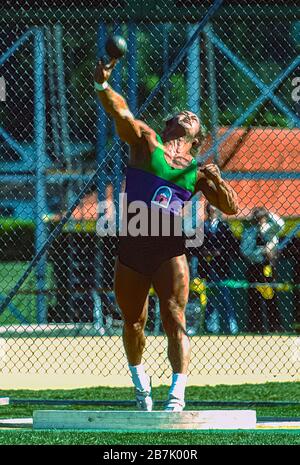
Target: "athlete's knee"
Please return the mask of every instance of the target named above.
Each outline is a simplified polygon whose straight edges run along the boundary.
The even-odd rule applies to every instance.
[[[186,303],[184,299],[184,301],[178,301],[177,299],[169,301],[166,308],[162,311],[161,315],[163,326],[167,336],[177,337],[180,335],[185,333],[185,307]]]
[[[183,314],[184,314],[188,298],[188,294],[184,292],[179,292],[179,293],[172,295],[168,298],[161,302],[161,307],[163,307],[163,313],[166,314],[166,317],[170,317],[172,319],[177,319],[177,317]]]
[[[162,318],[162,322],[165,329],[169,328],[173,328],[175,329],[185,327],[185,316],[183,312],[172,312]]]

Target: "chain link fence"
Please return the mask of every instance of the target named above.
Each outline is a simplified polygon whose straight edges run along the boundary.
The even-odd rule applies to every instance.
[[[127,374],[127,365],[122,346],[122,318],[113,294],[113,273],[118,244],[118,235],[100,236],[97,227],[104,201],[108,218],[122,189],[129,148],[118,139],[113,123],[97,101],[93,86],[93,73],[98,58],[104,55],[105,39],[112,34],[121,34],[127,40],[128,52],[118,63],[111,79],[111,86],[126,98],[132,112],[160,133],[167,117],[179,110],[188,109],[198,114],[208,133],[200,153],[200,162],[212,161],[219,166],[224,177],[238,193],[240,209],[236,216],[226,217],[200,199],[201,210],[204,214],[204,242],[201,247],[187,248],[191,279],[189,302],[186,311],[188,332],[194,345],[190,371],[198,375],[260,374],[298,376],[300,363],[299,350],[299,214],[300,80],[300,9],[296,1],[165,1],[159,5],[153,1],[107,0],[100,3],[93,0],[45,1],[29,0],[13,2],[6,0],[0,6],[0,363],[1,373],[83,373],[107,376],[113,372]],[[146,328],[148,341],[145,356],[149,369],[161,379],[171,371],[166,364],[166,341],[160,321],[158,300],[152,291],[149,300],[149,316]]]

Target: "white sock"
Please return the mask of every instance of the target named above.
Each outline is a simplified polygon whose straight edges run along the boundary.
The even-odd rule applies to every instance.
[[[149,384],[150,379],[148,375],[146,374],[143,363],[139,365],[135,366],[129,365],[129,367],[131,374],[133,383],[137,389],[142,390],[146,390],[147,392],[150,388],[150,382]]]
[[[184,400],[186,383],[187,383],[187,376],[186,374],[178,373],[173,373],[172,378],[172,384],[169,391],[169,395],[171,398],[171,396],[179,399]]]

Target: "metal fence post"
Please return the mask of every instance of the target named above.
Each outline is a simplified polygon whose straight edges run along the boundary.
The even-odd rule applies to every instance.
[[[46,151],[46,126],[45,103],[44,75],[45,63],[45,54],[44,33],[42,29],[37,29],[35,33],[34,42],[34,76],[35,94],[34,117],[34,128],[36,148],[35,150],[36,164],[36,238],[35,236],[36,252],[38,253],[47,240],[47,228],[45,220],[45,215],[47,211],[46,190],[46,177],[45,172],[47,164]],[[46,323],[47,318],[46,297],[44,293],[46,285],[46,254],[44,254],[37,263],[36,273],[37,279],[37,320],[38,324]]]
[[[208,70],[209,92],[209,105],[210,109],[211,131],[213,144],[215,144],[218,138],[218,100],[217,93],[216,70],[216,66],[215,53],[214,46],[211,41],[209,35],[206,35],[207,58]],[[219,154],[218,145],[216,145],[214,156],[214,160],[217,164],[219,159]],[[207,32],[212,31],[212,26],[209,22],[204,29],[204,34],[207,30]]]
[[[193,43],[188,50],[187,55],[187,83],[188,105],[188,109],[196,114],[201,118],[201,107],[200,103],[201,99],[201,73],[200,50],[200,32],[198,38],[195,39]],[[187,32],[188,38],[192,37],[194,33],[197,29],[197,25],[189,25]]]
[[[137,99],[137,87],[138,83],[137,68],[137,25],[131,21],[128,26],[128,51],[127,55],[128,67],[128,100],[129,106],[133,114],[136,114],[138,102]]]

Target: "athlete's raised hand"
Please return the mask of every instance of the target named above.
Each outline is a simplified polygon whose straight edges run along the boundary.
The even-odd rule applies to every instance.
[[[94,79],[97,83],[101,84],[109,79],[113,69],[117,61],[117,59],[111,59],[111,61],[107,64],[104,63],[102,59],[101,58],[97,64],[94,75]]]

